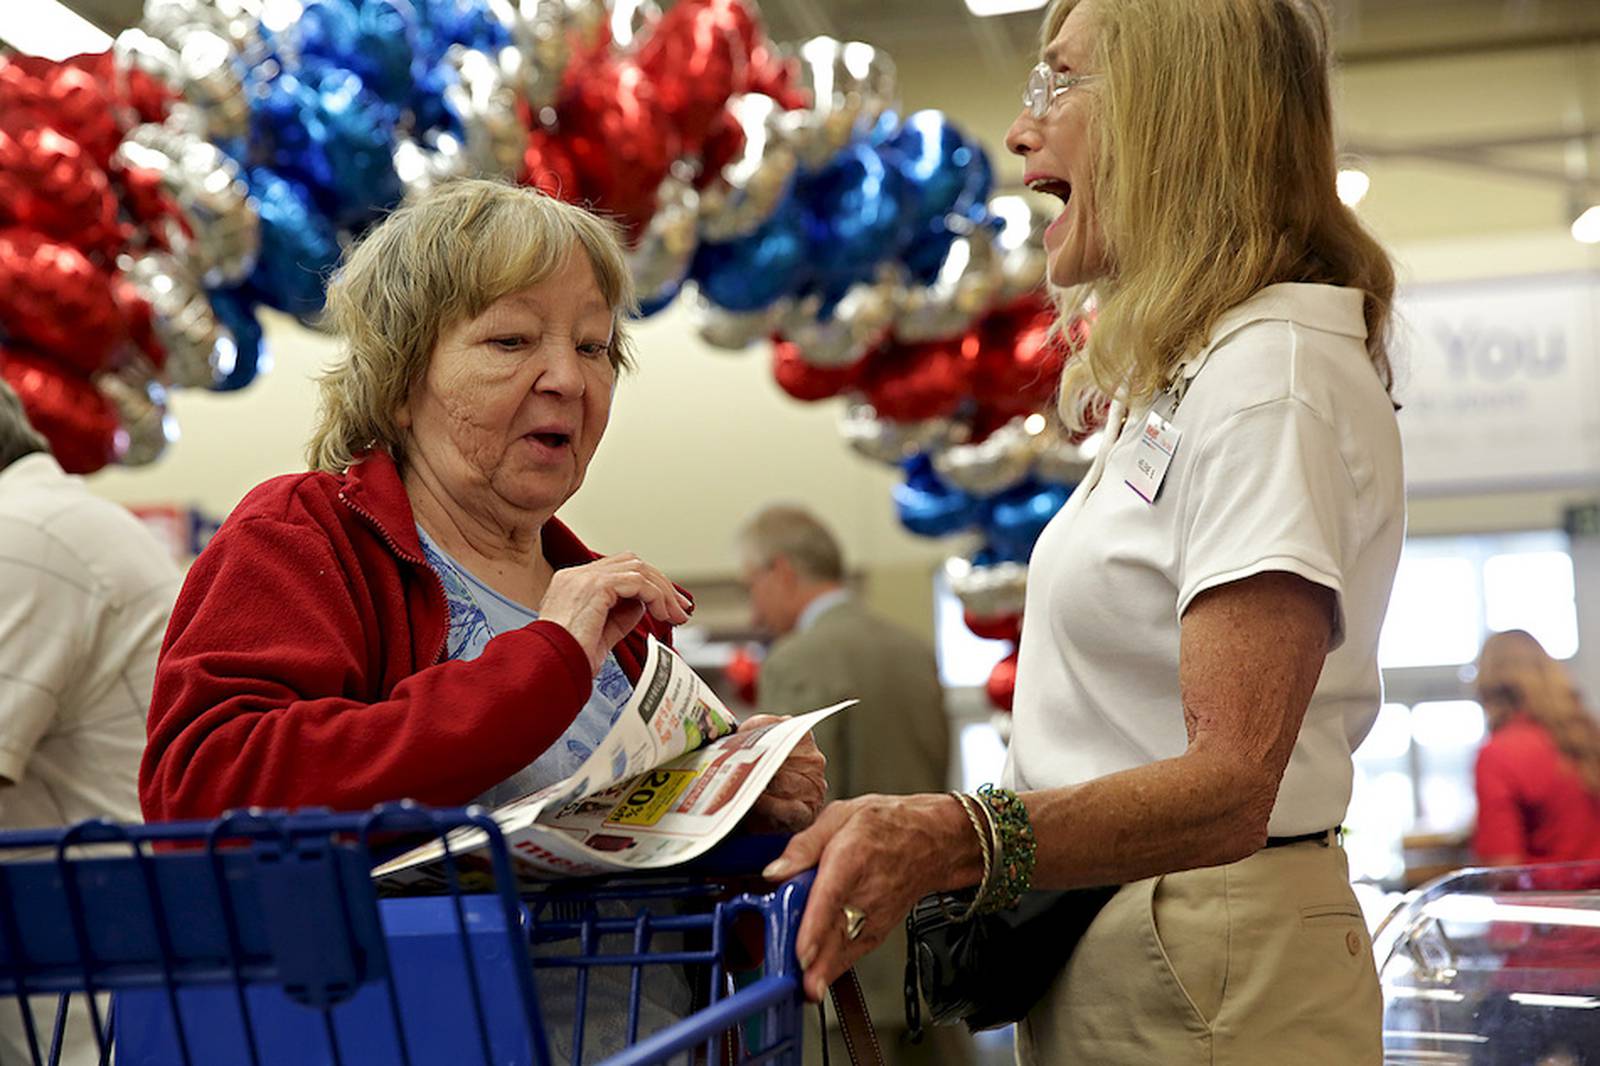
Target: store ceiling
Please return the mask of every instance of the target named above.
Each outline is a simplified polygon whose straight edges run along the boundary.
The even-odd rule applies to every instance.
[[[1591,0],[1333,0],[1341,55],[1346,62],[1375,62],[1494,49],[1600,41],[1600,5]],[[958,36],[968,36],[987,62],[1033,51],[1038,20],[1037,12],[983,19],[970,16],[961,0],[765,0],[760,4],[774,38],[787,40],[822,34],[866,40],[899,54],[933,42],[945,43]],[[67,5],[112,34],[137,23],[144,0],[66,0]]]

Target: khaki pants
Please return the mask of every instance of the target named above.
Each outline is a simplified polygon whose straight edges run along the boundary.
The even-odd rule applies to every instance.
[[[1369,936],[1348,881],[1348,865],[1342,848],[1304,843],[1265,850],[1237,863],[1148,879],[1125,886],[1097,917],[1054,986],[1018,1027],[1018,1061],[1026,1066],[1284,1066],[1378,1066],[1381,1062],[1381,1001]]]

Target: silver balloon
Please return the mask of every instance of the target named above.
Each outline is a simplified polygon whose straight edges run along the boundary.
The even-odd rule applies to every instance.
[[[738,94],[728,99],[727,110],[742,131],[744,144],[739,156],[725,165],[701,195],[701,230],[707,240],[723,242],[749,235],[772,215],[790,192],[799,162],[783,117],[786,113],[769,95]]]
[[[1026,598],[1027,565],[1015,562],[1003,562],[975,567],[968,558],[956,556],[947,560],[944,570],[947,583],[966,611],[977,617],[988,618],[1003,617],[1022,613]]]
[[[730,351],[742,351],[758,341],[764,341],[777,331],[781,320],[788,310],[788,300],[781,300],[767,308],[751,312],[734,312],[720,307],[696,292],[689,305],[695,332],[710,347]]]
[[[1019,418],[1000,427],[983,440],[973,443],[951,445],[933,453],[932,462],[935,471],[946,484],[976,496],[990,496],[1012,487],[1025,480],[1033,469],[1037,447],[1037,438],[1025,428],[1024,420]]]
[[[802,164],[808,168],[820,166],[859,134],[867,132],[884,112],[894,106],[896,83],[894,67],[887,54],[863,42],[842,42],[824,35],[803,41],[796,52],[800,62],[800,85],[812,95],[812,107],[787,113],[784,120],[793,133]]]
[[[697,246],[698,220],[698,196],[691,183],[676,176],[669,176],[658,188],[658,208],[636,243],[627,255],[627,262],[641,300],[647,303],[671,296],[686,278]]]
[[[568,9],[564,0],[489,0],[490,12],[511,33],[513,57],[505,58],[508,76],[535,112],[555,104],[571,54],[571,41],[568,34]]]
[[[898,339],[911,343],[933,340],[959,334],[990,309],[1000,291],[1002,282],[999,257],[996,253],[993,237],[985,227],[974,227],[969,234],[957,238],[952,244],[933,284],[909,288],[903,296],[900,310],[894,321],[894,332]]]
[[[611,39],[615,48],[624,50],[634,47],[646,38],[662,17],[661,7],[652,0],[607,0],[608,16]]]
[[[814,295],[796,304],[780,326],[785,339],[794,343],[805,361],[818,367],[841,367],[855,364],[888,335],[902,291],[895,272],[891,269],[881,271],[875,281],[852,286],[837,303],[828,319],[819,320],[820,298]]]
[[[1042,481],[1057,484],[1076,484],[1082,481],[1104,439],[1103,434],[1098,431],[1080,440],[1069,434],[1053,413],[1047,416],[1048,425],[1038,436],[1032,471]]]
[[[450,132],[441,132],[429,138],[426,143],[403,134],[396,137],[392,157],[395,172],[410,197],[419,196],[445,180],[470,173],[470,168],[465,159],[461,142]]]
[[[989,213],[1002,221],[1003,225],[995,241],[1000,260],[1001,285],[998,295],[999,302],[1008,303],[1039,289],[1046,282],[1047,258],[1043,241],[1044,231],[1059,213],[1059,201],[1049,197],[1013,195],[994,196],[988,203]]]
[[[899,423],[880,418],[874,408],[863,400],[848,403],[840,417],[839,432],[849,446],[863,456],[881,462],[894,465],[913,455],[948,443],[958,431],[949,419],[934,419],[910,423]]]
[[[177,419],[168,411],[166,390],[142,362],[96,376],[94,383],[116,410],[121,428],[118,438],[118,460],[122,465],[133,466],[145,465],[160,457],[168,445],[179,438]]]
[[[496,56],[477,50],[454,46],[446,53],[445,62],[456,70],[457,79],[444,90],[445,106],[457,117],[465,134],[461,156],[464,165],[473,176],[512,177],[521,166],[527,135],[516,114],[516,91],[508,73]]]
[[[262,17],[268,7],[281,8],[284,0],[182,0],[145,0],[140,26],[144,31],[176,48],[181,47],[183,34],[197,26],[224,36],[246,65],[256,64],[265,54],[265,44],[261,31]],[[275,11],[279,19],[298,15],[298,10],[287,16],[282,11]]]
[[[113,163],[156,171],[188,224],[193,238],[182,251],[185,258],[206,287],[238,283],[253,270],[260,248],[260,220],[236,163],[218,148],[190,131],[178,128],[181,116],[168,124],[143,124],[129,133],[113,157]]]
[[[134,28],[121,33],[113,43],[113,58],[119,70],[141,70],[165,84],[196,109],[203,120],[205,138],[215,140],[239,139],[248,135],[250,114],[243,84],[243,68],[231,41],[205,26],[189,24],[175,30],[170,41],[159,39]]]
[[[211,387],[219,378],[219,343],[232,344],[232,337],[218,321],[197,278],[175,257],[159,252],[147,252],[136,256],[125,256],[118,260],[119,268],[150,307],[155,335],[166,354],[163,376],[174,385],[189,387]]]

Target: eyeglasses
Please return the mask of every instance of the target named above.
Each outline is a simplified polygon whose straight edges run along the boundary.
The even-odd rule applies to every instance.
[[[1024,105],[1034,119],[1041,120],[1045,118],[1054,100],[1080,84],[1097,79],[1101,75],[1091,74],[1067,74],[1056,71],[1044,62],[1040,62],[1029,72],[1022,99]]]

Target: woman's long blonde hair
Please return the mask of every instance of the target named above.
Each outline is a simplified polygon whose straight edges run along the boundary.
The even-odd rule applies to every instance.
[[[1497,724],[1509,713],[1520,712],[1537,722],[1548,732],[1560,751],[1570,759],[1590,791],[1600,795],[1600,725],[1583,703],[1564,667],[1549,655],[1534,637],[1520,629],[1492,634],[1484,644],[1477,665],[1476,690],[1479,701]]]
[[[1104,79],[1084,88],[1096,95],[1095,193],[1110,266],[1108,276],[1079,291],[1059,294],[1062,321],[1071,321],[1092,300],[1098,309],[1088,347],[1067,369],[1060,402],[1063,418],[1078,420],[1089,388],[1141,405],[1166,387],[1179,363],[1203,346],[1216,319],[1267,285],[1283,282],[1326,283],[1364,290],[1369,357],[1387,389],[1393,385],[1386,345],[1395,277],[1389,256],[1336,194],[1337,165],[1329,75],[1329,22],[1318,0],[1055,0],[1043,23],[1043,44],[1052,41],[1072,8],[1092,2],[1097,70]]]

